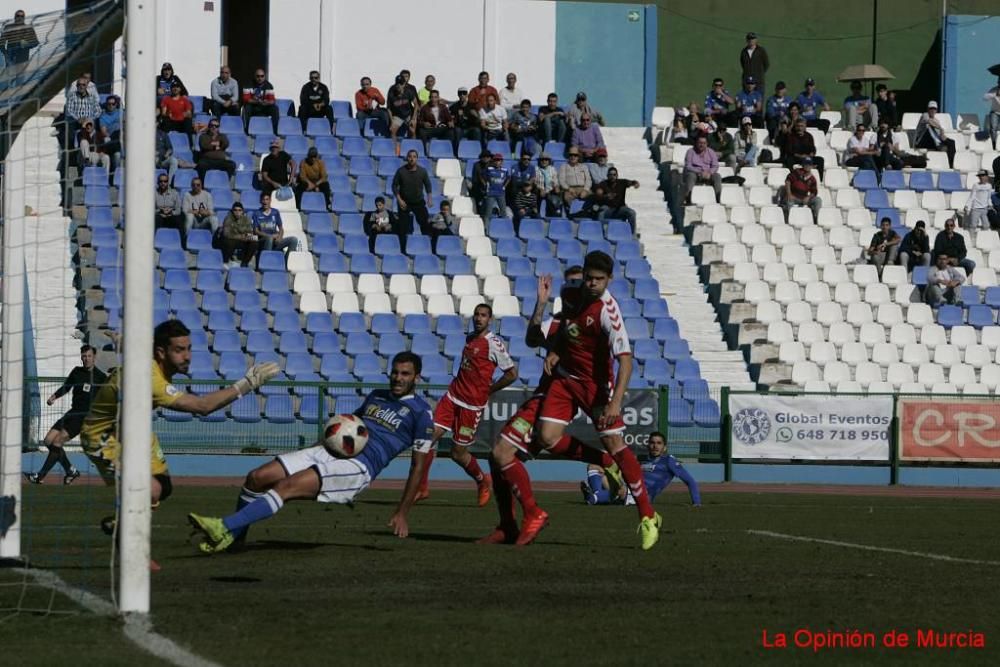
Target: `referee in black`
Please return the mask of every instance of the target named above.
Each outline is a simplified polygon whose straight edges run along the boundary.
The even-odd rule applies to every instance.
[[[65,472],[63,483],[67,486],[80,476],[80,472],[72,465],[63,448],[64,443],[78,435],[93,399],[101,385],[106,383],[107,375],[95,366],[96,349],[89,345],[83,345],[80,353],[82,365],[74,368],[67,377],[64,382],[47,400],[47,405],[51,406],[59,398],[72,391],[72,403],[70,408],[51,428],[46,435],[43,443],[48,449],[48,455],[41,469],[36,473],[25,473],[28,481],[34,484],[41,484],[46,475],[57,462],[61,464]]]

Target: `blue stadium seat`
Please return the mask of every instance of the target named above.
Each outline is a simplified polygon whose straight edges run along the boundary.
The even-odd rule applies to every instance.
[[[213,169],[206,172],[203,184],[204,188],[211,191],[224,189],[228,191],[230,187],[229,177],[226,171]],[[213,200],[216,194],[213,191]]]
[[[337,325],[337,330],[342,334],[358,333],[367,331],[367,327],[363,313],[348,312],[341,315]]]
[[[527,240],[544,239],[545,235],[544,224],[542,220],[529,218],[521,219],[518,235],[521,239]]]
[[[389,178],[393,177],[398,170],[403,164],[402,158],[392,156],[379,159],[376,173],[380,176]]]
[[[306,332],[313,334],[325,332],[333,333],[334,329],[334,325],[332,315],[326,312],[312,312],[306,314]]]
[[[222,257],[221,251],[216,249],[206,249],[197,254],[196,267],[199,271],[199,278],[202,271],[208,271],[221,272],[223,268]],[[190,234],[188,238],[190,246]]]
[[[236,318],[234,313],[228,309],[223,311],[213,311],[209,313],[208,322],[208,329],[214,331],[220,331],[231,330],[235,331],[236,327]]]
[[[988,326],[992,326],[997,323],[996,314],[992,307],[984,305],[969,305],[968,324],[978,329]]]
[[[258,254],[258,269],[263,272],[272,271],[276,271],[285,272],[285,260],[284,253],[280,251],[275,251],[263,251]]]
[[[301,330],[295,330],[293,331],[284,331],[280,336],[278,349],[282,354],[297,353],[303,353],[307,351],[308,347],[305,335]]]
[[[405,157],[411,150],[415,150],[420,158],[425,156],[423,142],[417,139],[411,139],[401,139],[399,150],[399,155]]]
[[[256,175],[254,168],[255,161],[250,155],[250,164],[245,165],[244,169],[236,172],[234,185],[236,190],[242,192],[252,190],[255,186],[254,179]]]
[[[661,349],[659,344],[656,340],[648,338],[644,338],[635,341],[633,349],[633,354],[636,359],[644,362],[651,359],[656,359],[661,357]]]
[[[154,248],[158,250],[162,250],[170,248],[175,249],[181,249],[180,235],[178,230],[173,228],[161,228],[156,230],[154,237]]]
[[[289,352],[286,356],[285,372],[290,376],[300,380],[300,376],[313,373],[313,357],[307,352]]]
[[[907,188],[903,172],[896,170],[885,170],[882,174],[882,180],[881,187],[888,192],[893,192]]]
[[[197,172],[193,169],[185,168],[180,168],[175,173],[172,185],[181,194],[190,189],[191,181],[197,176]]]
[[[362,254],[369,254],[369,237],[361,235],[349,234],[344,236],[344,241],[343,250],[344,254],[351,256]]]
[[[681,382],[691,379],[695,379],[700,378],[700,365],[694,359],[688,358],[684,358],[677,361],[674,367],[674,378]]]
[[[187,270],[187,258],[186,254],[183,250],[171,248],[160,251],[157,263],[158,267],[165,270],[176,269]]]
[[[688,400],[708,397],[710,389],[706,380],[700,379],[690,379],[685,382],[682,389],[682,397]]]
[[[363,216],[360,214],[343,214],[339,216],[337,229],[340,234],[345,236],[350,235],[357,235],[364,236],[365,234],[363,223]]]
[[[856,172],[852,182],[854,188],[863,191],[876,189],[879,187],[878,180],[878,175],[874,170],[861,169]]]
[[[375,164],[372,158],[365,156],[352,156],[350,160],[348,172],[351,176],[356,176],[376,173],[375,168]]]
[[[659,298],[660,294],[658,281],[654,278],[638,278],[634,284],[634,296],[639,300],[655,299]]]
[[[451,358],[457,358],[462,354],[466,341],[466,334],[463,332],[445,335],[443,350],[444,355]]]
[[[673,376],[671,368],[668,362],[662,359],[650,359],[645,362],[643,370],[643,376],[649,381],[655,385],[662,385],[666,384],[671,380]]]
[[[651,267],[648,261],[644,259],[632,259],[627,262],[625,268],[625,278],[632,279],[650,277],[651,273]]]
[[[533,274],[529,276],[518,275],[514,280],[514,284],[512,292],[514,296],[522,298],[533,296],[537,294],[537,280]],[[509,271],[507,272],[508,278],[512,277]]]
[[[320,192],[303,192],[302,195],[299,210],[306,213],[323,212],[327,211],[325,196]],[[352,195],[347,194],[353,204],[354,200]],[[334,197],[343,193],[335,193]]]
[[[98,228],[114,228],[114,223],[112,217],[112,210],[108,207],[96,207],[87,209],[87,226],[93,229]]]
[[[242,120],[239,116],[235,116],[223,115],[220,119],[220,132],[227,135],[231,142],[232,140],[232,135],[244,135],[244,128]]]
[[[350,193],[340,192],[332,194],[331,207],[334,213],[340,214],[358,213],[358,206],[354,195]],[[322,209],[311,209],[314,210],[325,210],[325,201],[321,201]],[[310,194],[317,194],[320,200],[324,200],[322,194],[318,193],[307,193]]]
[[[947,329],[956,326],[964,324],[964,312],[961,306],[947,305],[942,305],[938,311],[938,315],[937,319],[938,323]],[[988,308],[986,305],[982,307]]]
[[[366,376],[381,375],[382,373],[381,360],[372,352],[355,355],[354,364],[352,371],[355,377],[362,378]]]
[[[680,338],[679,328],[676,321],[671,318],[662,318],[654,321],[653,330],[653,336],[656,340],[663,341],[671,340]]]
[[[331,136],[331,126],[329,122],[326,118],[310,118],[307,120],[305,134],[311,137],[326,136]]]
[[[240,335],[236,330],[222,330],[215,334],[212,345],[212,349],[215,353],[232,352],[242,352],[242,343]]]
[[[320,370],[320,374],[325,377],[329,378],[332,374],[347,373],[349,368],[348,359],[345,355],[338,351],[323,354],[321,359]]]
[[[221,289],[205,291],[203,294],[201,306],[202,310],[206,312],[221,311],[230,311],[228,297],[228,293]],[[171,301],[176,296],[184,292],[179,290],[171,293]]]
[[[525,251],[525,255],[530,258],[536,259],[553,257],[553,248],[551,242],[543,238],[535,238],[527,241],[527,246]]]
[[[683,339],[676,339],[674,340],[669,340],[664,343],[663,357],[670,362],[676,362],[682,359],[690,358],[690,349],[687,341]]]
[[[603,224],[599,222],[591,220],[584,220],[580,222],[577,235],[577,238],[582,242],[588,243],[596,241],[605,241]]]
[[[430,237],[424,236],[418,236],[412,235],[407,238],[407,250],[406,254],[411,257],[416,257],[422,255],[431,255],[431,242]],[[376,252],[379,252],[377,242],[376,244]]]
[[[312,352],[317,355],[322,355],[335,352],[340,353],[342,349],[340,338],[336,333],[329,332],[327,333],[321,332],[315,334],[313,338]]]
[[[440,260],[436,256],[430,255],[415,255],[414,260],[413,273],[418,276],[435,275],[443,273]]]
[[[116,245],[114,246],[107,246],[98,248],[95,257],[95,261],[98,268],[123,267],[123,257],[122,250]]]
[[[640,339],[650,337],[649,327],[647,321],[640,317],[625,318],[625,325],[629,338],[634,341]]]
[[[97,186],[106,188],[108,185],[108,173],[103,167],[97,166],[89,166],[83,168],[82,183],[85,187]]]
[[[438,238],[437,250],[437,254],[442,257],[459,256],[465,256],[461,238],[457,236],[442,236]]]
[[[452,144],[449,140],[433,139],[430,142],[428,156],[435,159],[446,158],[451,158],[455,157],[454,149]]]
[[[527,328],[527,323],[523,318],[514,316],[508,316],[500,318],[499,335],[510,338],[524,338]]]
[[[254,330],[247,333],[246,348],[247,352],[254,355],[264,352],[272,352],[275,348],[272,334],[267,330]]]
[[[400,255],[401,252],[400,248],[399,237],[393,234],[381,234],[376,236],[375,247],[375,254],[380,255]]]
[[[447,359],[442,355],[438,354],[429,354],[422,357],[423,365],[422,375],[426,378],[430,378],[438,376],[446,376],[448,379],[444,381],[444,384],[449,384],[451,377],[451,366]]]
[[[667,301],[661,298],[646,300],[643,304],[642,316],[648,320],[656,320],[660,318],[665,318],[670,316]]]
[[[568,263],[582,263],[583,254],[583,247],[581,243],[574,239],[564,239],[557,242],[556,256]],[[532,256],[529,251],[528,256]]]
[[[287,291],[273,291],[268,296],[266,310],[272,313],[295,311],[294,299],[291,293]]]
[[[461,160],[477,160],[482,150],[481,144],[477,141],[468,139],[462,139],[459,143],[457,157]]]
[[[934,182],[933,173],[928,171],[915,171],[910,174],[909,185],[909,189],[919,192],[923,192],[936,189]]]
[[[458,275],[465,275],[473,273],[473,267],[470,258],[464,255],[454,255],[446,258],[444,270],[444,274],[450,277]],[[451,237],[441,237],[439,241],[446,239]]]
[[[272,328],[276,333],[297,332],[301,330],[301,324],[298,311],[293,310],[281,311],[274,313],[273,318]]]
[[[565,157],[566,146],[563,142],[547,141],[544,145],[543,152],[547,152],[552,156],[554,161],[560,160]]]
[[[258,423],[261,421],[260,416],[260,410],[256,393],[252,393],[242,396],[229,406],[229,412],[233,420],[239,423]]]
[[[606,236],[608,240],[617,243],[625,241],[631,241],[635,240],[635,236],[631,226],[628,222],[617,220],[611,220],[607,222]]]
[[[254,116],[249,118],[248,129],[248,134],[253,135],[271,135],[273,131],[273,126],[271,121],[269,118],[262,116]]]
[[[267,271],[262,273],[261,291],[269,295],[274,292],[287,292],[289,285],[289,276],[284,270],[279,271]]]
[[[320,404],[321,396],[314,393],[303,395],[298,412],[300,418],[304,423],[311,424],[317,424],[321,422],[325,422],[327,418],[327,412],[325,405],[321,408]],[[310,121],[315,120],[321,120],[325,123],[325,119],[310,119]]]
[[[225,377],[240,376],[246,372],[247,364],[245,356],[242,352],[226,352],[219,355],[219,373]]]
[[[614,251],[610,242],[603,239],[597,239],[587,242],[586,253],[601,251],[614,257]]]
[[[494,218],[489,221],[487,232],[488,236],[494,240],[511,239],[516,238],[512,220],[508,218]]]
[[[966,185],[963,182],[961,173],[952,171],[940,172],[938,178],[938,189],[948,193],[964,190]]]
[[[889,201],[888,193],[884,190],[878,189],[873,189],[865,192],[864,201],[864,206],[870,210],[875,210],[889,208],[891,205]],[[912,177],[916,172],[911,177],[911,187],[912,185]]]
[[[333,221],[331,216],[327,211],[309,213],[306,220],[305,231],[316,237],[325,237],[334,234]]]
[[[570,220],[562,218],[556,218],[550,220],[548,232],[548,237],[554,241],[571,240],[576,240],[576,232],[573,224]]]
[[[984,303],[993,308],[1000,308],[1000,287],[993,286],[995,287],[987,287],[985,291]]]
[[[197,302],[194,292],[189,289],[177,289],[169,292],[169,309],[175,312],[191,309],[198,309]]]
[[[626,297],[618,301],[618,304],[622,317],[629,318],[642,318],[642,308],[638,300],[632,297]]]
[[[371,151],[370,153],[372,157],[395,157],[397,154],[395,141],[389,138],[373,138],[371,144]],[[401,150],[400,155],[406,155]]]
[[[370,327],[371,333],[378,335],[389,333],[398,332],[399,328],[396,315],[392,313],[377,313],[372,315]]]
[[[964,308],[968,308],[973,305],[981,303],[979,289],[977,286],[969,285],[965,285],[959,287],[959,295],[961,304]]]
[[[379,338],[377,352],[384,357],[390,358],[396,354],[407,349],[407,341],[401,333],[395,332],[382,334]]]
[[[389,127],[385,120],[381,117],[376,117],[374,118],[367,118],[364,122],[363,135],[368,138],[383,137],[389,136],[390,132]]]
[[[342,152],[338,144],[338,140],[331,136],[319,136],[314,139],[314,144],[320,155],[327,164],[328,173],[346,173],[346,168],[341,157]],[[367,142],[359,138],[344,139],[344,144],[348,151],[343,153],[344,157],[349,157],[354,154],[363,154],[356,152],[362,149],[367,156]]]
[[[635,240],[626,240],[617,243],[613,256],[619,262],[643,258],[643,254],[641,244]]]
[[[268,331],[268,319],[266,314],[263,310],[258,308],[245,310],[241,315],[240,325],[240,329],[245,332],[249,333],[257,331]]]
[[[518,374],[520,379],[529,384],[535,384],[543,373],[543,361],[541,357],[537,356],[527,356],[520,359],[518,365]]]
[[[283,116],[279,118],[278,127],[278,134],[285,137],[298,136],[302,135],[302,128],[301,123],[298,118],[287,116]]]
[[[351,257],[350,264],[350,269],[353,274],[371,273],[377,273],[377,258],[373,255],[366,252],[364,253],[356,254]]]
[[[188,290],[192,289],[190,274],[186,269],[174,269],[165,271],[163,288],[168,290],[183,289]]]
[[[254,271],[248,267],[237,267],[229,270],[227,284],[229,290],[233,292],[242,291],[256,290],[256,276]]]
[[[721,423],[721,417],[719,407],[715,400],[708,398],[699,398],[694,400],[693,407],[693,420],[696,426],[711,428],[718,428]]]
[[[422,356],[429,354],[438,354],[440,350],[440,340],[437,335],[429,333],[418,333],[412,335],[410,350],[415,353]]]
[[[403,320],[403,332],[410,335],[427,333],[431,333],[431,319],[429,315],[423,314],[407,314]]]
[[[668,401],[668,421],[671,426],[680,427],[693,426],[692,409],[691,404],[683,399],[679,398],[670,398]]]
[[[531,280],[531,285],[535,284],[534,278],[535,274],[531,261],[524,257],[512,257],[507,260],[505,268],[505,275],[516,280],[520,278],[527,278]],[[528,290],[527,294],[518,294],[518,296],[528,296],[535,293],[534,286]]]
[[[349,262],[346,256],[338,252],[326,252],[320,255],[317,271],[320,273],[344,273],[349,271]]]
[[[388,254],[383,257],[381,269],[381,272],[387,276],[399,274],[407,274],[411,273],[409,261],[406,256],[399,254]],[[393,236],[390,238],[396,239],[397,237]]]
[[[350,102],[345,100],[331,100],[331,108],[335,120],[348,119],[353,118],[352,110],[352,106]],[[357,127],[355,122],[355,127]]]
[[[295,423],[296,419],[291,395],[271,395],[266,398],[264,405],[264,417],[266,421],[276,424],[288,424]],[[293,121],[298,125],[298,119],[288,119]]]
[[[435,331],[438,335],[443,336],[455,333],[463,333],[465,329],[461,316],[455,315],[442,315],[437,318],[435,325]]]
[[[540,258],[536,261],[535,268],[535,274],[538,276],[549,274],[553,276],[561,276],[563,270],[562,268],[562,264],[558,259],[549,257],[550,258]]]

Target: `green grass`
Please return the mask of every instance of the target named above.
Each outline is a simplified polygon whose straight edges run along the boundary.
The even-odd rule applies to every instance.
[[[837,650],[819,654],[823,664],[928,663],[996,664],[1000,655],[1000,566],[964,564],[749,535],[749,528],[975,559],[1000,561],[996,531],[1000,514],[996,501],[709,492],[703,509],[688,508],[685,493],[669,493],[657,503],[665,521],[660,543],[652,552],[640,551],[633,508],[584,506],[576,493],[539,494],[553,521],[533,546],[523,549],[478,546],[471,542],[494,526],[494,510],[475,508],[473,491],[437,491],[412,513],[410,540],[395,539],[384,527],[398,496],[397,491],[369,491],[355,509],[311,503],[290,503],[277,517],[252,529],[245,553],[203,558],[187,541],[186,512],[226,513],[235,501],[235,489],[181,487],[155,516],[153,553],[164,569],[152,577],[155,630],[197,653],[227,665],[434,664],[724,664],[742,661],[812,662],[811,650],[763,650],[760,632],[856,628],[881,634],[892,629],[976,630],[987,634],[986,650]],[[34,522],[26,540],[37,565],[51,568],[69,582],[106,596],[108,544],[94,528],[111,498],[105,488],[26,488],[28,520]],[[84,664],[157,664],[125,641],[113,622],[84,613],[50,619],[26,613],[0,622],[0,647],[17,652],[19,665]],[[7,606],[16,587],[0,587],[0,607]],[[11,582],[11,574],[0,571],[0,582]]]

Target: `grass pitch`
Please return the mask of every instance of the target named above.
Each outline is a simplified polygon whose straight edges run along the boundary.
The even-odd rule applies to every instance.
[[[685,493],[668,492],[656,503],[665,520],[660,542],[651,553],[639,550],[634,507],[585,507],[578,493],[552,492],[538,494],[553,523],[525,550],[472,544],[494,526],[495,510],[475,508],[473,490],[433,492],[411,515],[412,538],[399,541],[385,527],[399,494],[396,490],[369,490],[355,508],[290,502],[276,518],[252,528],[245,553],[202,557],[188,541],[187,511],[224,515],[234,507],[236,488],[180,486],[154,517],[154,554],[164,571],[153,575],[153,621],[156,631],[200,655],[224,665],[424,664],[428,665],[591,664],[638,665],[753,662],[860,664],[885,662],[987,664],[1000,663],[1000,539],[1000,500],[733,492],[705,489],[703,509],[691,509]],[[38,567],[49,568],[68,582],[107,597],[109,543],[95,526],[111,505],[111,492],[100,487],[26,487],[26,550]],[[117,622],[86,613],[55,617],[24,613],[0,621],[0,647],[20,665],[163,665],[124,639]],[[880,640],[876,649],[794,647],[795,631],[870,631]],[[916,648],[917,629],[983,632],[984,649]],[[751,529],[914,552],[910,555],[753,535]],[[883,634],[895,630],[911,634],[914,642],[906,649],[881,647]],[[50,594],[29,586],[23,603],[43,606]],[[20,586],[0,586],[0,607],[9,607]],[[773,644],[778,633],[786,633],[789,649],[765,648],[764,631]],[[58,596],[56,609],[77,610],[71,600]],[[0,584],[18,580],[12,572],[0,570]],[[934,560],[931,555],[990,562]]]

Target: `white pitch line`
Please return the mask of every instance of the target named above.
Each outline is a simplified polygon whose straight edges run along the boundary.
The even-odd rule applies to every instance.
[[[146,615],[125,615],[124,620],[124,636],[142,650],[179,667],[221,667],[219,664],[192,653],[170,639],[155,632],[150,621]],[[43,570],[27,569],[18,569],[17,571],[33,577],[38,584],[55,591],[76,602],[89,611],[98,615],[114,617],[118,615],[117,608],[110,602],[84,590],[71,586],[54,573]]]
[[[925,552],[913,551],[833,540],[794,535],[762,530],[749,529],[745,532],[750,534],[792,541],[808,542],[868,551],[891,553],[942,561],[981,565],[1000,566],[1000,561],[978,560]]]

